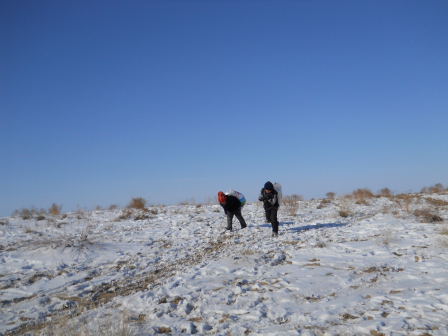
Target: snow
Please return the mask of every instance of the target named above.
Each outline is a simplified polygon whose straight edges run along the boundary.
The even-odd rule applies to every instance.
[[[249,227],[243,230],[234,218],[234,232],[225,232],[226,221],[220,205],[188,205],[152,206],[141,221],[133,219],[137,211],[128,219],[116,220],[125,210],[68,213],[66,218],[46,216],[46,220],[10,218],[8,225],[0,225],[0,334],[44,334],[46,329],[39,328],[67,315],[74,321],[99,320],[125,311],[137,335],[169,334],[260,335],[448,335],[448,260],[446,256],[446,236],[441,234],[444,223],[423,223],[411,210],[427,206],[425,199],[434,195],[427,194],[406,204],[387,198],[372,198],[369,205],[356,204],[354,200],[337,199],[319,207],[321,200],[303,201],[293,217],[282,206],[279,214],[280,226],[279,237],[271,238],[271,226],[265,221],[263,207],[258,203],[246,204],[242,212]],[[447,205],[438,205],[436,209],[445,222],[448,218]],[[342,206],[350,209],[353,214],[345,219],[337,213]],[[448,202],[448,194],[438,194],[433,198]]]

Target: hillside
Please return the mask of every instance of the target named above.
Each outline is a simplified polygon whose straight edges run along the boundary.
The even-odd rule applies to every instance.
[[[448,335],[448,329],[448,227],[448,194],[419,193],[385,197],[353,197],[293,202],[283,205],[279,214],[280,236],[272,239],[270,225],[265,221],[262,207],[260,203],[247,204],[242,211],[248,227],[242,231],[234,218],[234,232],[224,232],[225,218],[220,205],[195,205],[150,206],[142,210],[135,209],[84,211],[23,219],[19,216],[1,219],[0,260],[0,335],[26,334],[68,335],[70,328],[76,328],[75,334],[151,335],[155,334],[274,335]]]

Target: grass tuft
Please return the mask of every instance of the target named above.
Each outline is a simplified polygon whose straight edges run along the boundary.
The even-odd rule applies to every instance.
[[[58,205],[55,203],[54,202],[50,208],[49,208],[48,212],[50,215],[54,215],[55,216],[60,214],[61,213],[62,205]]]
[[[145,199],[141,197],[136,197],[138,198],[132,198],[129,204],[128,203],[128,208],[132,208],[142,210],[145,208],[147,202],[146,199]]]
[[[393,195],[393,194],[390,189],[386,187],[387,188],[384,188],[379,191],[379,195],[383,197],[391,198]]]
[[[294,216],[299,208],[300,204],[301,203],[298,202],[303,201],[303,197],[299,195],[295,194],[288,196],[284,196],[282,200],[282,204],[284,207],[289,216]]]
[[[422,222],[427,223],[443,222],[443,220],[438,213],[430,209],[424,209],[422,210],[416,210],[414,211],[414,215],[419,218]]]
[[[369,199],[374,197],[373,193],[368,189],[366,188],[362,188],[364,189],[358,189],[352,192],[353,197],[357,200],[355,204],[368,205],[370,204],[366,201]]]
[[[336,195],[336,193],[332,192],[328,192],[327,191],[326,196],[329,200],[334,200],[334,199]]]

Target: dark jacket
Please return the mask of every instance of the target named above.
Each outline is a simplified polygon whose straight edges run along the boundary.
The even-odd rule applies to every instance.
[[[278,208],[279,207],[278,198],[278,193],[274,190],[273,189],[270,193],[266,193],[265,188],[262,188],[259,197],[259,201],[263,201],[263,205],[266,210],[270,210],[274,208]]]
[[[222,204],[221,202],[220,204],[223,208],[226,215],[228,210],[232,212],[237,209],[240,208],[241,208],[241,204],[238,198],[234,196],[231,196],[227,195],[226,198],[226,203]]]

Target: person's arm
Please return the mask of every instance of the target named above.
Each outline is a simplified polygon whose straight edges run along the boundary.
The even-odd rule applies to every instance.
[[[219,204],[223,207],[225,215],[227,214],[227,209],[226,204],[221,204],[221,203]]]
[[[264,189],[264,187],[261,191],[259,198],[259,201],[266,201],[270,202],[270,200],[273,196],[273,195],[272,191],[271,193],[266,193]]]

